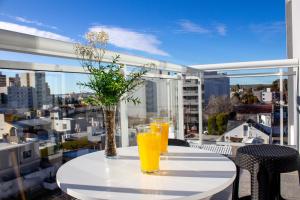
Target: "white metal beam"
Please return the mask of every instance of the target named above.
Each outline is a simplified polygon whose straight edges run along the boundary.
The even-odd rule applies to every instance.
[[[76,73],[87,74],[89,73],[82,68],[83,67],[75,66],[68,66],[51,64],[39,63],[26,62],[16,61],[4,60],[0,60],[0,69],[17,70],[36,71],[54,72],[71,73]]]
[[[4,60],[0,60],[0,69],[16,70],[35,71],[53,72],[68,73],[72,73],[89,74],[89,72],[85,71],[82,67],[78,66],[70,66],[51,64],[40,63],[24,62],[16,61]],[[142,76],[145,78],[150,78],[169,79],[180,79],[180,76],[178,75],[154,74],[156,73],[148,73]]]
[[[193,65],[190,65],[190,67],[196,69],[206,71],[226,70],[233,70],[252,69],[256,69],[275,68],[279,68],[298,66],[299,62],[298,58],[294,58],[292,59],[272,60],[261,61],[241,62],[226,63],[214,64]]]
[[[74,53],[74,45],[75,43],[56,40],[15,32],[6,30],[0,29],[0,50],[25,53],[32,54],[49,56],[66,58],[73,59],[77,59],[77,57]],[[186,68],[185,66],[147,58],[125,54],[120,53],[111,51],[107,51],[104,57],[103,62],[110,62],[113,56],[120,55],[119,63],[125,64],[129,66],[136,66],[140,67],[152,63],[159,69],[168,71],[179,72],[185,72]]]
[[[205,79],[209,79],[222,78],[226,77],[231,78],[237,78],[254,77],[262,77],[279,76],[292,76],[297,74],[294,72],[276,72],[274,73],[251,73],[233,74],[226,74],[210,75],[206,75],[202,77]]]

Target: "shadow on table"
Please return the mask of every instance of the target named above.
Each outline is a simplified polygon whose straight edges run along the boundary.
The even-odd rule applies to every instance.
[[[157,176],[164,176],[183,177],[194,177],[211,178],[230,178],[234,176],[235,172],[236,171],[203,171],[185,170],[161,170],[157,173],[152,174],[152,175]]]
[[[214,153],[185,153],[175,152],[177,153],[173,152],[169,152],[171,153],[168,153],[165,155],[162,156],[174,156],[179,157],[177,156],[188,157],[215,157],[222,158],[222,156]]]
[[[161,156],[161,160],[179,161],[228,161],[228,159],[224,157],[218,156],[220,157],[211,157],[213,158],[205,157],[183,157]],[[120,155],[119,154],[118,159],[127,160],[139,160],[139,157],[137,156],[130,156]]]
[[[199,194],[199,192],[197,191],[181,191],[175,190],[177,191],[171,190],[164,190],[144,189],[126,188],[107,186],[100,186],[86,185],[72,184],[62,183],[61,182],[60,187],[63,191],[76,190],[99,191],[110,192],[121,193],[140,194],[158,194],[162,195],[181,196],[189,196],[197,194]]]

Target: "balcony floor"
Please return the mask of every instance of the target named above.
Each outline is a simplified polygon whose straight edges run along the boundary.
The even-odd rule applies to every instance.
[[[281,184],[282,196],[284,199],[291,200],[300,200],[300,186],[297,172],[294,172],[290,173],[282,174],[281,177],[282,182]],[[241,178],[239,188],[240,186],[240,194],[239,192],[240,197],[250,195],[250,174],[247,170],[242,170],[241,173]],[[229,192],[231,192],[229,188],[228,190],[214,196],[210,198],[204,199],[207,200],[223,200],[232,199],[228,197]]]

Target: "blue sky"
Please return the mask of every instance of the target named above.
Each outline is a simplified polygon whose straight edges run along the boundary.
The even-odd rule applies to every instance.
[[[0,28],[18,31],[57,39],[73,41],[82,41],[82,36],[90,30],[106,30],[110,35],[110,49],[122,52],[164,60],[180,64],[197,64],[244,61],[286,58],[285,9],[285,0],[217,0],[213,1],[195,0],[101,0],[88,1],[80,0],[73,1],[69,0],[51,0],[46,1],[26,0],[0,0]],[[0,52],[1,59],[10,59],[16,55]],[[38,62],[59,62],[44,58],[38,58]],[[17,55],[22,59],[30,59],[23,55]]]

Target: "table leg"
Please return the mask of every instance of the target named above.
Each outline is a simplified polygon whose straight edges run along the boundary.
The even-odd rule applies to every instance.
[[[269,183],[268,183],[270,188],[269,189],[270,195],[270,199],[278,200],[282,200],[281,193],[281,184],[280,173],[272,173],[270,174],[269,175]]]
[[[298,171],[299,183],[300,185],[300,169],[298,169]],[[299,166],[299,168],[300,168],[300,167]]]
[[[275,200],[271,198],[270,199],[272,189],[269,183],[270,176],[269,175],[267,171],[262,167],[260,167],[259,172],[257,174],[257,190],[258,194],[257,195],[259,200]]]
[[[238,166],[236,166],[236,178],[233,184],[232,200],[238,200],[239,198],[239,187],[240,171],[240,167]]]
[[[298,173],[299,183],[300,185],[300,155],[298,158]]]
[[[251,171],[250,170],[251,178],[251,200],[260,200],[259,195],[259,186],[260,186],[258,178],[259,178],[258,176],[259,168],[259,164],[254,164],[254,165]]]

